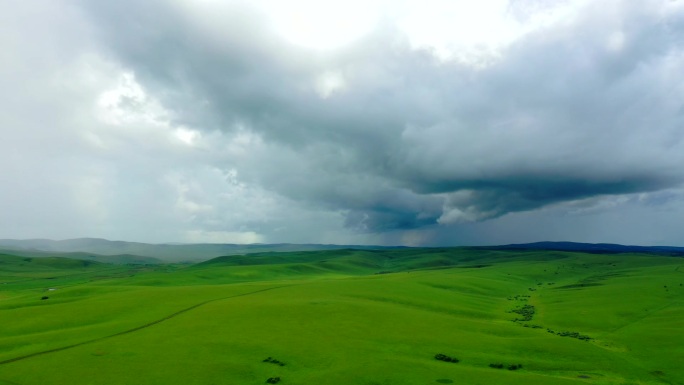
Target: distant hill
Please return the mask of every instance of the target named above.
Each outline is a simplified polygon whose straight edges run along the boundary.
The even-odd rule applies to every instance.
[[[147,264],[177,262],[186,262],[197,263],[219,257],[253,254],[337,250],[417,250],[412,248],[357,245],[291,244],[209,244],[152,244],[135,242],[115,241],[93,238],[81,238],[59,241],[44,239],[17,240],[13,239],[0,239],[0,252],[29,257],[48,257],[52,256],[119,264],[131,263],[136,264]],[[604,243],[596,244],[569,242],[539,242],[535,243],[472,247],[463,247],[463,249],[478,250],[539,250],[581,252],[600,254],[631,253],[642,253],[675,256],[684,256],[684,247],[658,246],[630,246]],[[249,258],[252,263],[264,257],[260,255]],[[230,259],[233,263],[242,259]]]
[[[499,250],[542,250],[582,252],[598,254],[633,253],[644,253],[677,256],[684,256],[684,247],[662,246],[636,246],[602,243],[594,244],[588,243],[566,242],[538,242],[534,243],[502,245],[498,246],[482,247],[482,249]]]
[[[27,240],[5,239],[0,239],[0,248],[23,251],[57,253],[85,253],[103,256],[118,256],[120,260],[124,256],[134,260],[134,257],[149,257],[165,262],[199,262],[221,256],[236,255],[269,252],[290,252],[345,249],[390,249],[394,247],[343,245],[300,244],[160,244],[151,244],[134,242],[116,241],[94,238],[80,238],[59,241],[44,239],[31,239]],[[76,256],[68,256],[72,258],[79,258]],[[103,262],[107,261],[100,259],[96,259]],[[156,263],[151,261],[146,263]]]
[[[134,255],[123,254],[115,255],[101,255],[92,253],[80,252],[57,252],[43,251],[32,249],[6,248],[0,248],[0,254],[12,255],[20,257],[35,258],[49,258],[54,257],[71,259],[111,264],[157,264],[164,263],[160,259],[149,257]]]
[[[93,261],[89,261],[67,258],[55,257],[33,258],[14,255],[10,255],[0,252],[0,267],[5,272],[16,269],[17,266],[25,267],[24,270],[55,269],[68,269],[90,267],[101,267],[107,265]]]

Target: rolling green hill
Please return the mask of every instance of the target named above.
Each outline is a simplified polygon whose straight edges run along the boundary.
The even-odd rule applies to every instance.
[[[18,240],[14,239],[0,239],[0,247],[10,250],[14,253],[20,252],[39,253],[77,253],[73,255],[63,255],[72,258],[79,258],[78,253],[87,254],[104,262],[119,263],[156,263],[160,260],[168,263],[187,262],[195,263],[221,256],[268,252],[289,252],[323,250],[334,250],[347,248],[364,249],[395,249],[395,247],[334,245],[316,244],[172,244],[153,244],[134,242],[116,241],[94,238],[81,238],[58,241],[45,239]],[[125,257],[134,262],[120,262],[121,257]],[[106,261],[105,256],[112,256],[112,261]],[[145,262],[144,257],[151,258]],[[139,258],[143,262],[136,262]]]
[[[434,249],[361,250],[353,249],[225,256],[194,265],[119,266],[71,260],[46,259],[39,264],[14,256],[0,256],[0,320],[0,384],[262,384],[277,377],[285,384],[684,384],[684,336],[681,332],[684,311],[684,259],[650,254],[591,254],[563,251],[444,248]]]
[[[73,259],[112,264],[158,264],[163,262],[157,258],[126,254],[110,255],[104,255],[82,252],[50,252],[35,250],[11,249],[0,249],[0,254],[5,254],[31,258],[62,258]]]

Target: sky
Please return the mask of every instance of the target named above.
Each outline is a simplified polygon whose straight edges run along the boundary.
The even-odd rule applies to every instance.
[[[549,241],[565,241],[684,246],[684,38],[684,0],[493,0],[485,2],[446,0],[224,0],[34,0],[4,0],[0,20],[0,238],[67,238],[92,237],[143,242],[316,243],[434,246],[483,245]]]

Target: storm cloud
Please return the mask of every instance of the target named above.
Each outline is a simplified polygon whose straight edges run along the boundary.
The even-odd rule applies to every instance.
[[[515,221],[547,223],[554,216],[576,240],[597,240],[572,232],[584,225],[567,217],[607,216],[619,209],[627,213],[680,202],[684,170],[684,6],[681,2],[657,1],[560,2],[554,5],[536,1],[502,2],[492,26],[504,26],[472,39],[438,15],[453,12],[454,23],[467,23],[468,7],[452,10],[441,1],[421,3],[426,11],[403,1],[399,7],[377,2],[378,16],[363,33],[334,47],[312,47],[283,32],[270,2],[96,1],[65,2],[49,11],[63,16],[39,32],[17,22],[5,28],[15,32],[2,43],[19,58],[6,66],[2,79],[16,79],[2,94],[8,111],[1,120],[15,149],[28,149],[29,156],[1,167],[8,184],[25,178],[26,163],[54,160],[55,172],[40,172],[35,186],[68,195],[67,184],[82,186],[78,198],[51,198],[56,223],[71,210],[82,214],[85,224],[98,214],[97,233],[110,237],[131,235],[113,230],[138,214],[140,238],[154,240],[182,235],[188,240],[241,241],[373,242],[419,244],[488,243],[484,235],[497,231],[493,243],[517,232]],[[40,10],[15,2],[11,6],[27,20],[42,21]],[[420,17],[435,17],[431,35],[421,34]],[[42,196],[19,189],[3,193],[6,201],[10,195]],[[528,233],[510,240],[538,240]],[[349,13],[350,23],[362,16]]]

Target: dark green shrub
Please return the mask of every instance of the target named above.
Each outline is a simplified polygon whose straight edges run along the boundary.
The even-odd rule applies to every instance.
[[[281,366],[285,366],[285,363],[271,357],[269,357],[261,361],[264,362],[275,364]]]
[[[444,354],[436,354],[434,358],[441,361],[448,362],[456,363],[460,362],[460,360],[456,358],[448,356]]]

